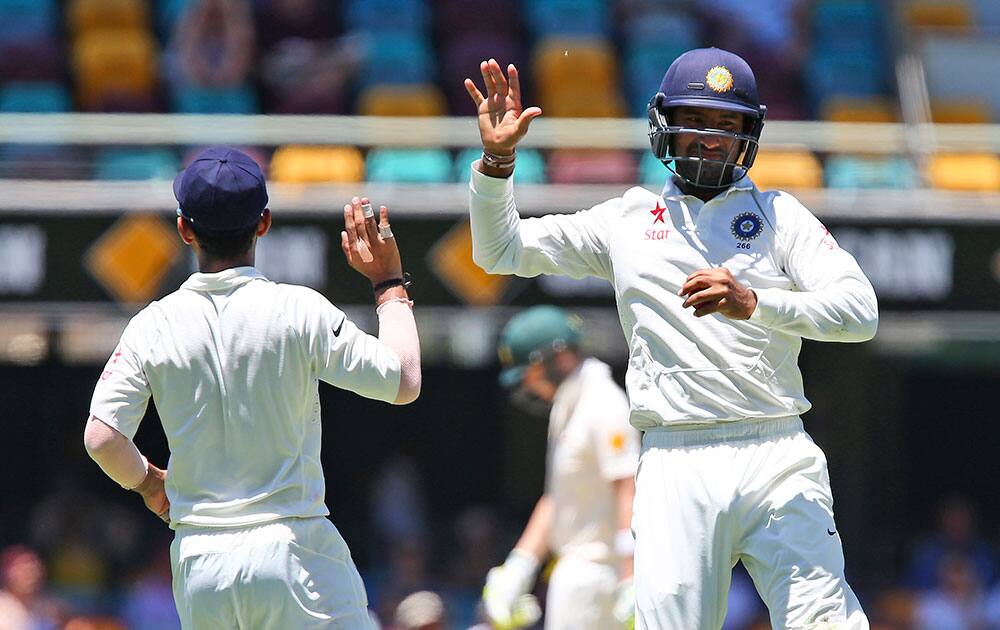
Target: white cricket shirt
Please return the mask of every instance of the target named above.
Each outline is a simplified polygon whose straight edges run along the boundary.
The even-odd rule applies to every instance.
[[[778,191],[761,192],[746,178],[708,202],[683,194],[669,181],[661,196],[636,186],[619,197],[574,214],[520,219],[514,204],[512,179],[491,178],[472,169],[470,205],[474,261],[489,272],[533,277],[542,274],[601,277],[613,284],[622,328],[631,350],[625,385],[630,399],[632,425],[643,430],[678,424],[699,424],[799,414],[809,409],[797,360],[802,338],[830,341],[863,341],[873,337],[878,319],[876,298],[871,285],[852,256],[840,248],[823,225],[791,195]],[[677,293],[692,271],[723,266],[758,295],[758,306],[748,321],[735,321],[718,314],[696,318]]]
[[[321,431],[318,384],[320,380],[374,399],[393,402],[399,388],[400,366],[397,353],[361,330],[323,296],[309,288],[271,282],[250,266],[213,273],[195,273],[175,292],[141,310],[128,324],[95,389],[90,413],[132,439],[152,395],[171,451],[165,491],[171,503],[171,522],[203,526],[241,526],[289,517],[326,516],[325,485],[320,459]]]
[[[613,537],[620,528],[617,498],[612,482],[635,475],[640,450],[639,435],[629,424],[629,404],[625,393],[613,379],[610,367],[597,359],[589,358],[560,385],[555,396],[549,422],[546,493],[552,503],[553,517],[549,540],[550,547],[560,556],[572,555],[599,562],[614,561]]]

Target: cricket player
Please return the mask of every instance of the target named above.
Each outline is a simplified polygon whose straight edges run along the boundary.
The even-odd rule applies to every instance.
[[[505,367],[500,383],[550,406],[546,486],[520,538],[502,566],[489,570],[482,601],[487,615],[498,628],[519,627],[531,619],[519,619],[518,602],[531,590],[539,564],[552,552],[557,556],[546,593],[545,630],[606,630],[623,627],[623,620],[616,617],[616,603],[623,617],[631,617],[634,540],[629,529],[635,490],[634,478],[639,452],[639,434],[630,425],[627,395],[612,378],[610,366],[580,353],[581,332],[580,321],[554,306],[537,306],[519,313],[508,322],[500,335],[499,355]]]
[[[379,338],[363,333],[345,314],[313,289],[271,282],[253,267],[256,239],[265,236],[271,225],[265,181],[257,164],[245,154],[225,146],[204,150],[174,181],[180,238],[195,251],[199,269],[173,293],[149,305],[130,320],[95,389],[84,437],[88,453],[115,482],[140,494],[148,508],[176,530],[171,549],[174,595],[183,628],[304,628],[371,629],[365,589],[344,540],[327,517],[324,476],[320,461],[321,423],[318,382],[323,381],[373,399],[399,404],[413,402],[420,390],[419,342],[387,209],[382,205],[379,225],[366,199],[355,198],[344,209],[345,228],[341,245],[349,265],[371,281],[379,324]],[[139,452],[132,440],[152,396],[171,451],[168,469],[157,468]],[[351,410],[336,410],[347,421]]]
[[[623,195],[576,214],[520,219],[514,203],[515,146],[542,110],[522,107],[517,70],[510,65],[505,73],[493,58],[480,64],[486,96],[467,78],[465,85],[477,108],[484,156],[472,166],[470,203],[474,260],[489,272],[533,277],[542,273],[602,277],[612,284],[630,356],[626,379],[632,425],[643,432],[634,508],[636,628],[687,630],[721,628],[732,567],[741,559],[768,607],[773,628],[868,628],[868,622],[845,578],[842,546],[835,522],[826,458],[804,430],[800,416],[809,409],[797,361],[802,338],[824,341],[860,342],[874,337],[878,307],[872,286],[854,260],[807,209],[785,191],[759,191],[749,177],[764,119],[753,73],[744,60],[728,51],[711,48],[688,51],[672,63],[649,107],[651,149],[671,172],[661,193],[633,187]]]

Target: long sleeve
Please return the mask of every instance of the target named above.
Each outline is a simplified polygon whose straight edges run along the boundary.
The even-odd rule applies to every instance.
[[[795,290],[772,288],[755,289],[759,304],[750,319],[765,326],[809,339],[824,341],[855,342],[867,341],[874,336],[878,321],[877,299],[873,287],[852,255],[838,246],[834,238],[820,221],[790,195],[780,193],[774,200],[775,218],[778,231],[778,247],[783,269],[795,284]]]
[[[542,274],[559,274],[574,277],[594,276],[611,280],[612,272],[607,244],[607,221],[620,208],[620,199],[615,199],[586,210],[569,215],[549,215],[537,218],[520,219],[514,203],[512,178],[491,178],[472,168],[470,210],[474,262],[489,273],[532,277]]]

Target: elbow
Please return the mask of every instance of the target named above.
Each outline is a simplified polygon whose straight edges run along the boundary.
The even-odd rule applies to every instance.
[[[115,436],[113,430],[102,422],[96,419],[92,419],[88,421],[84,434],[84,446],[88,454],[92,459],[97,460],[111,448],[115,440]]]
[[[845,330],[843,341],[858,343],[869,341],[874,337],[877,331],[879,318],[877,308],[873,308],[857,316],[852,326]]]
[[[410,385],[406,387],[401,387],[393,404],[398,405],[407,405],[416,401],[419,397],[421,389],[421,384],[419,380],[414,385]]]
[[[499,260],[499,256],[493,255],[488,255],[483,252],[483,248],[475,246],[475,243],[473,246],[472,258],[474,263],[484,271],[487,273],[495,273]]]

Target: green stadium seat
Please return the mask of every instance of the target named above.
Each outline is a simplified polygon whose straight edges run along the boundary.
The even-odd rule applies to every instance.
[[[830,188],[843,189],[874,188],[899,189],[909,189],[918,187],[920,183],[919,177],[913,165],[905,157],[895,157],[840,155],[828,158],[824,171],[826,186]]]
[[[441,183],[451,181],[452,169],[452,162],[448,152],[442,149],[373,149],[368,154],[366,164],[367,180],[373,182],[424,183]]]

